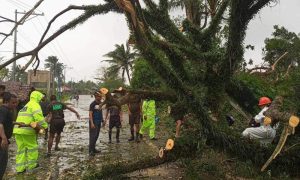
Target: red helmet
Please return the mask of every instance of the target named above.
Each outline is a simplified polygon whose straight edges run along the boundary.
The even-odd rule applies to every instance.
[[[266,97],[261,97],[259,100],[259,104],[258,105],[260,106],[270,104],[271,102],[270,98]]]

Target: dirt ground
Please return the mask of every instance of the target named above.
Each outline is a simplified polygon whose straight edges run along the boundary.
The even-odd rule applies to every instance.
[[[127,141],[130,135],[128,120],[128,115],[124,113],[120,138],[121,142],[117,144],[113,138],[113,144],[108,144],[108,127],[101,129],[100,136],[96,148],[102,151],[94,157],[90,157],[88,154],[88,142],[89,138],[88,133],[88,113],[89,105],[94,99],[88,95],[81,95],[78,103],[75,101],[71,101],[74,108],[78,111],[81,116],[81,120],[77,120],[76,116],[68,110],[65,111],[65,115],[66,125],[62,137],[60,145],[61,151],[53,151],[50,158],[46,157],[47,143],[42,136],[38,138],[39,146],[39,163],[40,167],[33,172],[28,172],[17,175],[15,171],[15,163],[16,145],[13,139],[9,149],[9,161],[6,173],[4,179],[81,179],[89,166],[95,167],[100,170],[103,165],[111,163],[141,159],[146,156],[157,156],[159,147],[163,146],[167,138],[167,133],[163,131],[163,128],[157,127],[157,133],[158,141],[149,141],[147,135],[145,140],[140,143],[130,142]],[[135,179],[145,178],[156,179],[181,179],[181,170],[176,163],[170,163],[172,164],[147,169],[137,172],[130,173],[128,177]],[[115,130],[112,135],[115,136]]]

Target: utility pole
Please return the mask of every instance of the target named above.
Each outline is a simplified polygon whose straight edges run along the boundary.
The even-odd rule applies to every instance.
[[[17,54],[17,30],[18,26],[23,24],[23,22],[19,23],[18,24],[18,19],[17,14],[26,14],[26,12],[18,12],[16,9],[15,11],[15,21],[14,21],[16,25],[16,27],[14,31],[14,41],[13,56],[14,58]],[[16,61],[14,61],[13,64],[12,73],[13,81],[16,81]],[[31,13],[30,15],[40,16],[44,16],[44,13]]]
[[[74,68],[66,65],[64,65],[64,83],[66,83],[66,73],[67,69],[72,69]]]
[[[18,25],[17,25],[14,32],[14,46],[13,53],[13,57],[16,57],[17,41],[17,29]],[[13,66],[12,73],[13,81],[16,81],[16,61],[13,62]],[[15,10],[15,21],[16,25],[18,23],[17,16],[17,10]]]

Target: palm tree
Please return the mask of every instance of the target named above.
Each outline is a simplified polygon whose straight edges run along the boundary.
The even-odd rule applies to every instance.
[[[125,71],[130,85],[131,80],[130,76],[130,72],[132,69],[134,60],[137,56],[138,55],[136,51],[131,52],[129,47],[128,46],[127,44],[126,49],[125,48],[123,44],[121,45],[116,44],[115,46],[116,48],[115,50],[108,53],[103,56],[106,57],[110,58],[112,59],[104,60],[103,61],[110,63],[111,66],[108,69],[109,72],[117,74],[121,72],[123,80],[125,79]]]
[[[64,67],[63,63],[57,62],[59,61],[57,57],[55,56],[50,56],[44,61],[46,62],[44,66],[45,68],[50,70],[53,74],[52,79],[53,84],[52,85],[52,89],[53,87],[52,92],[53,90],[52,94],[53,92],[54,94],[55,84],[54,82],[56,77],[58,82],[62,82],[63,77],[63,73]]]
[[[9,69],[8,68],[4,68],[0,70],[0,80],[2,81],[9,76]],[[3,58],[4,57],[0,57],[0,62],[2,65]]]

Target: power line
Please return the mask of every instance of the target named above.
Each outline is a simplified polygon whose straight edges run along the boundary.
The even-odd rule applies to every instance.
[[[22,6],[18,4],[12,0],[6,0],[15,7],[12,8],[16,8],[17,6],[17,8],[22,10],[25,11],[27,11],[25,10],[27,9]]]
[[[68,57],[67,56],[62,49],[59,43],[59,40],[57,39],[56,38],[53,42],[53,44],[56,50],[58,51],[62,58],[66,60],[66,62],[68,61],[68,64],[71,64],[68,60]],[[48,21],[46,17],[44,17],[44,19],[46,22],[47,25],[48,23]],[[53,34],[54,33],[53,30],[50,29],[50,32]],[[39,21],[40,25],[43,26],[41,21]]]
[[[81,74],[74,66],[72,62],[71,62],[69,58],[64,51],[60,44],[58,39],[55,39],[55,43],[57,43],[58,47],[64,58],[68,63],[68,64],[72,65],[70,66],[74,68],[73,69],[76,73],[77,74]],[[48,24],[49,21],[45,15],[43,18],[45,23]],[[50,29],[49,31],[52,33],[53,33],[53,30]],[[42,24],[41,21],[40,24]]]
[[[32,23],[34,28],[39,35],[40,36],[42,36],[42,33],[36,25],[35,22],[32,21],[31,23]],[[49,48],[51,52],[51,53],[56,55],[57,53],[56,49],[53,49],[53,44],[51,43],[50,42],[49,46],[46,47],[50,47]]]
[[[22,3],[18,1],[12,0],[11,1],[16,4],[17,4],[21,7],[25,8],[25,10],[27,10],[31,8],[33,6],[25,5]]]

